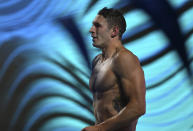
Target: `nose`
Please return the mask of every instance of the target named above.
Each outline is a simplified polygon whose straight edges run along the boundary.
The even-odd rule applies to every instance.
[[[89,31],[90,33],[94,33],[94,26],[92,26]]]

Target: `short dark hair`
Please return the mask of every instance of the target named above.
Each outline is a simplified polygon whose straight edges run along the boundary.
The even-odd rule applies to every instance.
[[[122,34],[125,32],[126,28],[126,23],[125,19],[123,15],[119,10],[111,8],[107,9],[109,8],[105,7],[103,9],[99,10],[98,15],[101,15],[107,20],[108,26],[109,29],[113,27],[114,26],[118,26],[119,30],[119,37],[122,38]]]

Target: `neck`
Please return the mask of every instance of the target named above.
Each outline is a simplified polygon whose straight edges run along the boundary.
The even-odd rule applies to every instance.
[[[105,59],[111,58],[118,52],[120,52],[118,51],[124,48],[120,40],[116,40],[118,41],[109,42],[106,47],[102,48],[102,56],[103,60],[107,60]]]

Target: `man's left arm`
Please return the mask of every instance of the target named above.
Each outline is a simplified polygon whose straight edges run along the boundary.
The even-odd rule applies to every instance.
[[[120,82],[120,85],[128,101],[128,104],[116,115],[99,124],[98,126],[103,130],[101,131],[110,131],[117,130],[121,128],[125,128],[134,121],[136,120],[145,113],[146,109],[145,96],[146,91],[145,84],[144,73],[136,56],[129,54],[124,54],[116,61],[114,69],[117,76]]]

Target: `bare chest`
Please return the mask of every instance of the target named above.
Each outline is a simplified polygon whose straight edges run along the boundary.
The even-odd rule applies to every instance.
[[[94,68],[90,78],[89,85],[90,89],[94,92],[103,92],[108,90],[112,88],[116,83],[116,78],[114,72],[113,74],[112,65],[112,59],[108,59],[110,60],[107,60],[101,63],[100,61],[98,62]]]

